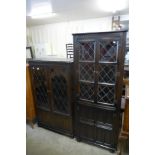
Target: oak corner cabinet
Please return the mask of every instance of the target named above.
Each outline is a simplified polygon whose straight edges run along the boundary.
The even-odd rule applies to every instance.
[[[123,77],[124,55],[125,51],[126,31],[113,31],[111,32],[85,33],[77,34],[73,34],[74,44],[74,74],[75,84],[74,82],[75,90],[75,128],[75,136],[78,141],[82,141],[114,151],[117,149],[118,138],[121,125],[121,116],[120,114]]]
[[[73,127],[72,102],[73,98],[72,91],[72,71],[73,63],[71,60],[57,59],[52,60],[47,58],[45,59],[37,59],[31,60],[29,61],[31,73],[31,77],[33,82],[33,89],[36,106],[37,117],[38,125],[40,126],[57,132],[63,134],[73,137]]]

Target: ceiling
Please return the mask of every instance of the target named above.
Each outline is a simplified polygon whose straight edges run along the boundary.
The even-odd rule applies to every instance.
[[[118,12],[118,11],[114,13],[110,12],[105,12],[98,7],[96,3],[97,0],[26,0],[27,4],[26,5],[26,16],[27,26],[30,26],[48,24],[58,22],[68,21],[73,20],[79,20],[91,18],[100,18],[108,16],[117,15],[122,15],[127,14],[129,13],[129,9],[128,0],[124,0],[122,1],[126,1],[126,8]],[[52,4],[53,13],[54,12],[57,14],[53,17],[42,19],[31,19],[30,14],[32,6],[42,2],[50,2],[50,4]]]

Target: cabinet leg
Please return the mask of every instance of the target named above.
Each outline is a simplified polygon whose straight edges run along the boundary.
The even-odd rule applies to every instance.
[[[76,137],[76,141],[79,142],[82,140],[78,137]]]
[[[115,150],[110,150],[110,153],[115,153]]]
[[[122,136],[120,136],[119,139],[118,148],[117,155],[123,155],[125,151],[126,151],[125,146],[127,147],[128,143],[127,145],[128,139],[128,137]]]
[[[33,122],[30,122],[30,124],[32,128],[33,129],[34,129],[34,125]]]

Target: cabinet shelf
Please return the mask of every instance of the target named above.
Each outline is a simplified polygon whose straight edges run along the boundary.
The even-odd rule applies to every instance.
[[[100,64],[117,64],[117,62],[109,62],[103,61],[99,61]]]
[[[80,98],[81,101],[84,101],[94,103],[94,101],[93,100],[89,100]]]
[[[98,84],[103,85],[111,86],[115,86],[115,84],[111,83],[99,82],[98,83]]]
[[[83,60],[79,60],[79,63],[95,63],[95,61],[91,61]]]
[[[94,81],[82,80],[78,80],[81,82],[85,83],[89,83],[94,84]]]

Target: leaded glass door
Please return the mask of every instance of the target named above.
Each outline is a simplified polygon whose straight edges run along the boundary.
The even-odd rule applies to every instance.
[[[92,40],[81,40],[77,42],[78,50],[78,69],[79,73],[78,75],[78,79],[80,90],[79,95],[79,99],[85,101],[94,102],[95,96],[94,92],[95,86],[95,61],[96,41]]]
[[[37,108],[42,108],[40,109],[48,110],[49,112],[50,108],[49,104],[48,91],[48,87],[47,72],[45,68],[46,67],[40,66],[32,66],[31,69],[32,78],[34,87],[35,96],[36,104]]]
[[[117,94],[116,96],[117,88],[117,81],[118,61],[118,56],[120,48],[120,39],[116,37],[110,37],[106,36],[108,37],[98,39],[98,48],[97,55],[98,53],[97,62],[97,100],[97,104],[111,105],[115,105],[117,102]]]
[[[63,70],[63,67],[56,67],[55,65],[55,68],[50,70],[50,83],[51,97],[52,109],[53,113],[64,115],[70,115],[70,108],[71,96],[69,95],[70,91],[69,80],[66,71],[68,70]]]
[[[120,39],[118,38],[106,38],[98,39],[94,40],[90,39],[88,40],[82,39],[76,42],[77,51],[78,55],[77,63],[78,73],[78,78],[77,78],[79,85],[79,100],[87,101],[92,102],[96,104],[100,104],[113,105],[116,103],[116,84],[117,80],[118,60],[118,54],[120,49],[119,44],[120,46]]]

